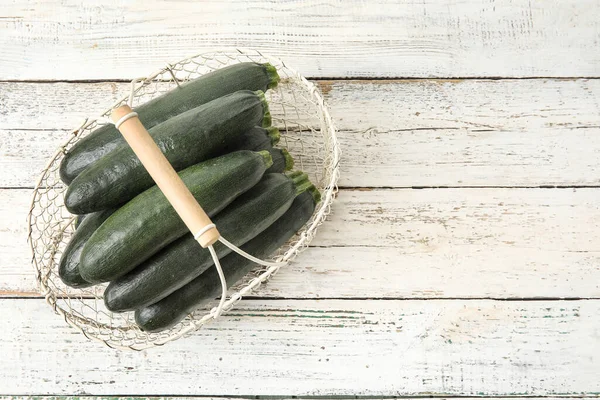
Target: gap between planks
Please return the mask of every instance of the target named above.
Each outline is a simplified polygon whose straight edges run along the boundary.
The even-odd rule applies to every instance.
[[[379,190],[383,191],[390,190],[419,190],[438,189],[442,190],[447,189],[459,189],[463,190],[478,189],[591,189],[600,188],[600,185],[550,185],[528,186],[476,186],[475,185],[469,186],[401,186],[397,187],[387,186],[366,186],[360,187],[338,186],[339,191],[354,191],[363,192],[375,190]],[[34,186],[13,187],[9,186],[5,187],[0,186],[0,190],[35,190]],[[39,189],[46,189],[48,186],[40,186]]]
[[[515,81],[538,80],[575,81],[576,80],[595,80],[600,79],[600,76],[564,76],[560,77],[546,76],[533,76],[521,77],[499,76],[475,76],[471,77],[467,76],[451,77],[415,77],[407,76],[385,77],[379,77],[375,76],[366,78],[361,76],[349,77],[333,77],[304,76],[306,79],[321,84],[338,81],[354,82],[354,83],[371,81],[384,83],[409,81],[413,82],[426,81],[452,82],[467,81]],[[98,78],[96,79],[75,79],[71,80],[59,79],[0,79],[0,83],[23,83],[46,84],[62,83],[71,84],[91,84],[111,82],[118,83],[131,83],[132,79]],[[158,82],[163,80],[156,79]]]
[[[498,185],[494,186],[472,185],[468,186],[402,186],[397,187],[387,186],[366,186],[360,187],[338,186],[338,190],[351,191],[392,190],[415,190],[438,189],[467,189],[465,190],[474,189],[589,189],[600,188],[600,185],[579,185],[574,184],[570,185],[549,185],[527,186],[502,186]],[[16,190],[20,188],[12,188]]]
[[[312,301],[316,300],[323,301],[436,301],[440,300],[451,301],[480,301],[484,300],[488,301],[509,302],[527,301],[531,302],[542,301],[540,302],[553,301],[593,301],[600,300],[600,297],[510,297],[504,298],[487,296],[489,297],[412,297],[408,298],[402,297],[351,296],[341,297],[303,297],[281,296],[258,296],[248,295],[243,297],[243,300],[254,301]],[[0,300],[41,300],[46,298],[35,292],[22,292],[0,291]],[[57,296],[57,299],[62,300],[70,298],[89,300],[95,299],[95,297],[84,295],[74,295],[70,296]],[[218,298],[213,299],[218,301]]]
[[[478,396],[452,395],[436,394],[432,393],[427,395],[393,396],[394,395],[387,396],[383,395],[379,396],[365,396],[357,395],[351,396],[337,395],[319,396],[271,395],[231,395],[227,396],[217,395],[191,395],[181,396],[165,394],[166,395],[136,395],[114,394],[106,396],[104,395],[59,395],[33,394],[25,396],[8,394],[0,395],[0,400],[175,400],[198,399],[227,400],[227,399],[246,400],[319,400],[323,399],[338,400],[352,399],[363,400],[394,399],[413,400],[429,399],[436,400],[443,400],[450,399],[454,400],[473,399],[488,400],[486,399],[501,400],[515,400],[538,399],[550,400],[571,399],[594,400],[600,398],[600,394],[595,396],[593,393],[578,395],[526,395],[512,396],[508,395],[496,396]]]

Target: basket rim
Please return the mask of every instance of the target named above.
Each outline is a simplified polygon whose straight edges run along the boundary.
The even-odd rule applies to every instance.
[[[36,273],[36,280],[41,294],[57,314],[61,315],[67,324],[77,329],[87,337],[115,349],[139,351],[163,345],[198,330],[205,324],[217,318],[214,308],[200,319],[191,321],[177,332],[159,340],[150,341],[144,344],[134,343],[130,345],[121,345],[87,333],[77,321],[83,319],[65,310],[57,304],[57,295],[43,277],[42,268],[37,258],[36,244],[33,237],[34,217],[34,210],[39,207],[36,203],[44,179],[49,169],[60,156],[66,153],[66,148],[80,132],[110,113],[113,108],[121,104],[159,76],[169,71],[177,84],[178,80],[171,70],[172,64],[166,64],[166,66],[145,77],[133,79],[131,94],[124,96],[96,118],[86,118],[77,128],[70,132],[68,139],[63,142],[49,159],[37,180],[32,193],[27,220],[27,239],[32,255],[32,264]],[[210,49],[182,59],[176,62],[178,65],[211,54],[234,54],[250,57],[257,56],[274,65],[284,67],[288,75],[299,81],[316,103],[324,121],[323,127],[327,129],[326,133],[330,141],[331,173],[323,191],[322,200],[316,207],[310,222],[301,233],[300,238],[281,256],[275,260],[288,263],[304,248],[308,245],[316,233],[318,227],[326,218],[338,190],[337,183],[340,174],[339,167],[341,152],[336,128],[324,99],[315,84],[309,81],[296,70],[286,65],[282,60],[262,53],[258,50],[241,47],[227,47]],[[263,271],[228,298],[223,306],[223,313],[227,312],[246,295],[253,291],[275,274],[282,266],[272,266]],[[46,251],[50,244],[43,249]]]

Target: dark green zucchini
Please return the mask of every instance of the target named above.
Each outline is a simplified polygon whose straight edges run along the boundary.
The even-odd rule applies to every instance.
[[[236,142],[241,135],[257,124],[265,123],[270,126],[270,118],[266,101],[263,92],[238,91],[178,115],[152,128],[149,132],[158,146],[177,172],[178,171],[202,161],[218,156],[228,144]],[[74,179],[68,188],[65,197],[65,205],[70,212],[77,214],[88,213],[114,207],[131,199],[146,189],[154,185],[154,181],[131,148],[125,143],[120,147],[96,162]]]
[[[136,197],[121,207],[98,228],[84,247],[81,257],[81,273],[84,279],[93,283],[110,281],[124,275],[158,251],[187,232],[186,226],[158,187],[154,186]],[[245,151],[238,151],[192,166],[178,173],[180,177],[209,216],[214,215],[258,182],[272,162],[270,154],[266,151],[257,152]]]
[[[265,173],[279,173],[291,170],[294,165],[293,159],[286,149],[275,148],[271,148],[268,152],[272,155],[273,165]]]
[[[269,64],[249,63],[237,64],[219,69],[184,84],[140,106],[135,109],[145,127],[149,129],[177,115],[213,100],[239,90],[264,91],[277,85],[279,78],[275,68]],[[76,176],[89,166],[118,147],[125,141],[112,124],[98,128],[75,144],[68,152],[63,159],[60,166],[60,176],[64,183],[70,184]]]
[[[208,249],[204,249],[194,240],[193,235],[189,234],[175,242],[128,274],[110,283],[104,294],[104,303],[110,311],[120,311],[137,309],[153,303],[165,297],[195,278],[207,269],[212,264],[212,258]],[[240,246],[260,233],[287,211],[296,196],[306,190],[311,185],[305,174],[292,174],[287,175],[281,174],[268,174],[255,186],[236,200],[213,220],[223,237],[235,244]],[[219,257],[223,257],[232,250],[216,242],[214,248]]]
[[[280,141],[280,134],[278,129],[274,127],[263,128],[259,127],[255,127],[245,133],[239,138],[240,139],[224,150],[224,154],[229,152],[243,149],[257,151],[264,150],[268,150],[271,154],[273,161],[273,165],[265,173],[275,173],[287,171],[292,169],[294,165],[293,157],[284,149],[276,149],[272,147]]]
[[[115,210],[110,209],[86,215],[84,220],[80,223],[63,252],[62,256],[59,263],[59,276],[64,283],[69,286],[75,288],[84,288],[94,285],[87,281],[81,276],[80,271],[81,252],[85,244],[96,230]]]
[[[280,139],[280,134],[278,129],[274,127],[261,128],[257,126],[244,133],[238,140],[233,143],[224,150],[224,154],[230,152],[240,150],[250,150],[254,151],[267,150],[271,149],[274,145],[278,143]]]
[[[216,269],[212,265],[206,271],[192,281],[163,299],[149,306],[136,310],[135,315],[135,321],[143,331],[156,332],[170,328],[195,310],[207,304],[221,294],[221,283]],[[285,243],[310,219],[319,200],[318,191],[314,190],[313,192],[307,191],[296,197],[291,206],[283,215],[264,231],[240,248],[246,252],[256,257],[263,259],[269,256]],[[231,253],[219,261],[229,287],[233,286],[257,265],[253,262],[236,253]]]
[[[79,227],[88,214],[82,214],[76,216],[74,222],[74,227],[77,228]]]

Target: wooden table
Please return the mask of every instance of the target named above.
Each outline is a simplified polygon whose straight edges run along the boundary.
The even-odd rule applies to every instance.
[[[402,1],[371,0],[235,1],[113,1],[3,0],[0,16],[0,395],[324,396],[333,395],[428,397],[598,397],[600,393],[600,3],[596,0],[535,2],[526,0]],[[56,316],[37,292],[25,238],[31,188],[49,156],[84,116],[95,115],[128,91],[128,81],[178,59],[217,46],[246,46],[278,56],[320,85],[339,129],[344,155],[339,195],[333,214],[311,246],[298,260],[235,310],[189,338],[143,353],[114,351],[86,339]]]

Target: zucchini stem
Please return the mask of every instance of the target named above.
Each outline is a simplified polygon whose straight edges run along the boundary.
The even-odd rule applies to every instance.
[[[291,178],[296,188],[296,195],[300,194],[307,190],[312,184],[309,179],[307,174],[301,171],[295,171],[287,174],[287,176]]]
[[[321,194],[319,190],[313,185],[306,190],[310,193],[313,198],[315,204],[318,204],[321,200]]]
[[[272,89],[276,87],[280,81],[280,77],[275,67],[269,63],[264,63],[266,64],[263,64],[266,70],[267,76],[269,77],[269,81],[270,81],[267,87],[268,89]]]
[[[285,161],[285,170],[288,171],[293,169],[294,165],[294,160],[293,158],[288,151],[284,148],[282,148],[281,151],[284,157]]]
[[[265,170],[269,168],[273,165],[273,162],[271,154],[266,150],[262,150],[257,152],[259,154],[263,157],[265,165]]]
[[[281,135],[280,134],[280,130],[279,132],[278,128],[270,126],[272,127],[266,127],[267,133],[271,141],[271,145],[273,146],[277,144],[280,140]]]
[[[303,171],[297,170],[295,171],[290,171],[285,173],[285,175],[289,177],[290,179],[295,180],[293,179],[302,175],[306,175]]]
[[[301,171],[291,171],[284,174],[289,177],[293,182],[296,188],[296,196],[306,191],[310,193],[313,198],[315,204],[318,204],[321,200],[321,196],[320,192],[315,185],[311,183],[309,179],[307,174]]]
[[[264,115],[263,116],[262,125],[260,125],[264,128],[267,128],[271,126],[272,122],[271,114],[269,108],[267,100],[264,92],[259,90],[258,90],[254,93],[259,97],[263,107],[263,111]]]

